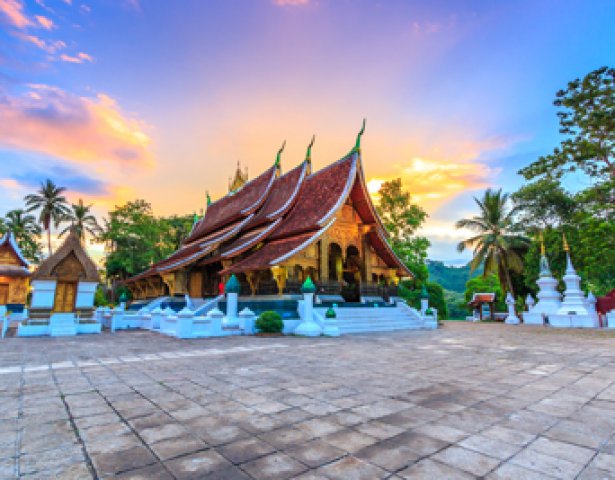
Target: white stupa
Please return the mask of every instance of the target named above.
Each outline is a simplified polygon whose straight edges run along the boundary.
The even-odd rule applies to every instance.
[[[545,321],[550,315],[557,314],[561,305],[561,295],[556,289],[558,282],[552,275],[545,252],[544,242],[541,240],[540,274],[537,283],[539,290],[537,296],[538,300],[534,305],[532,301],[525,300],[528,307],[528,312],[523,312],[523,320],[525,324],[543,325]]]
[[[591,312],[586,299],[580,287],[580,278],[575,271],[571,261],[570,249],[564,236],[564,250],[566,251],[567,263],[566,271],[563,280],[566,286],[564,294],[564,299],[559,309],[555,315],[548,316],[550,325],[557,327],[587,327],[591,328],[598,327],[597,314]]]

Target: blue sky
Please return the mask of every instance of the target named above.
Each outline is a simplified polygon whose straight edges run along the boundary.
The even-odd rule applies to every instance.
[[[373,190],[384,180],[399,177],[431,216],[423,231],[432,242],[430,257],[445,260],[458,258],[454,245],[465,234],[452,228],[455,220],[473,213],[473,197],[489,186],[513,190],[522,183],[517,170],[551,149],[559,142],[553,97],[567,82],[601,66],[615,63],[615,1],[335,1],[331,0],[159,1],[0,0],[0,213],[20,206],[23,195],[46,176],[70,188],[70,198],[94,202],[100,217],[115,204],[139,197],[151,202],[157,214],[190,213],[204,207],[205,190],[221,197],[238,159],[254,174],[270,165],[282,140],[288,140],[282,167],[289,169],[300,161],[313,132],[318,136],[312,154],[316,169],[337,159],[349,149],[363,117],[369,119],[364,141],[364,168]]]

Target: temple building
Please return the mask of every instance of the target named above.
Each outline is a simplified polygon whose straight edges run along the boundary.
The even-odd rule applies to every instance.
[[[250,181],[238,165],[235,177],[229,183],[229,193],[211,204],[209,200],[204,216],[196,222],[189,236],[178,251],[126,282],[135,300],[170,295],[188,295],[194,298],[218,296],[222,284],[234,273],[241,283],[241,295],[274,295],[299,293],[301,285],[309,275],[317,286],[317,294],[342,296],[347,301],[359,301],[361,296],[392,294],[400,278],[412,275],[390,247],[385,230],[377,214],[367,189],[361,158],[360,144],[362,129],[351,152],[339,160],[318,171],[312,172],[311,150],[313,141],[308,148],[304,161],[286,173],[282,174],[281,157],[284,146],[279,150],[274,165]]]
[[[82,317],[92,316],[95,290],[100,281],[97,265],[87,254],[79,236],[73,228],[59,249],[41,263],[32,275],[32,286],[33,292],[30,313],[30,318],[48,318],[56,314],[78,315]]]
[[[0,240],[0,307],[4,307],[5,311],[9,311],[13,313],[21,313],[26,303],[29,286],[28,285],[30,275],[29,264],[23,255],[12,232],[8,231]]]

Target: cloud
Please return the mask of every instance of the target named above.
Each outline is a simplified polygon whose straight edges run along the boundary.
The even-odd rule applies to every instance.
[[[13,32],[14,36],[22,40],[33,44],[42,50],[48,53],[53,54],[66,47],[66,43],[61,40],[52,40],[46,41],[37,36],[21,32]]]
[[[40,15],[36,15],[35,17],[38,22],[40,26],[48,30],[52,30],[55,26],[53,21],[50,19],[46,17]]]
[[[92,62],[93,58],[88,54],[83,52],[79,52],[76,56],[71,56],[67,54],[62,54],[60,57],[61,60],[65,62],[74,63],[80,64],[86,61],[88,62]]]
[[[273,3],[278,6],[295,6],[306,5],[308,4],[310,0],[273,0]]]
[[[83,163],[112,162],[117,165],[141,168],[151,164],[150,138],[144,131],[145,127],[142,121],[124,114],[116,101],[105,94],[99,94],[94,97],[81,97],[52,86],[42,85],[31,85],[21,96],[0,95],[0,146],[45,154],[74,162]]]
[[[18,0],[0,0],[0,13],[8,23],[17,28],[23,28],[32,25],[32,22],[25,13],[23,3]]]

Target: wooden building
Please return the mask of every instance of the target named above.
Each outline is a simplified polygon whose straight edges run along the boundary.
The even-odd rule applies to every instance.
[[[208,205],[204,217],[196,222],[191,233],[179,250],[142,273],[128,280],[127,284],[135,300],[165,295],[189,295],[193,297],[217,296],[219,284],[235,273],[241,282],[241,295],[257,295],[299,293],[301,284],[308,275],[315,281],[319,293],[342,294],[348,301],[357,301],[360,295],[375,295],[384,288],[395,287],[401,277],[412,275],[390,248],[385,230],[377,214],[367,189],[362,165],[360,144],[361,132],[354,147],[348,155],[318,171],[312,172],[311,143],[303,162],[282,175],[280,158],[283,148],[279,151],[274,165],[248,182],[239,168],[227,195]]]
[[[30,274],[29,268],[29,263],[23,255],[17,243],[13,233],[9,230],[0,240],[0,306],[13,313],[21,313],[26,305],[29,286],[28,286]]]
[[[52,313],[78,313],[80,317],[87,317],[92,315],[95,290],[100,281],[100,277],[96,265],[86,252],[76,231],[72,230],[60,248],[41,263],[32,276],[32,283],[33,293],[30,312],[30,318],[49,318]]]

